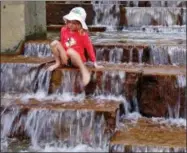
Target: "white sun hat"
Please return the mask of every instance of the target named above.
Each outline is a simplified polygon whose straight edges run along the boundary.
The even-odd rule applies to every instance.
[[[76,20],[80,22],[84,30],[85,28],[87,31],[88,28],[85,22],[87,14],[86,14],[85,10],[81,7],[76,7],[74,8],[69,12],[70,13],[64,16],[63,17],[64,20],[71,20],[69,21],[74,20]]]

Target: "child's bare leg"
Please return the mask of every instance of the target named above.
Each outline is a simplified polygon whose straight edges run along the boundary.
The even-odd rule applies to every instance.
[[[48,69],[50,71],[52,71],[60,66],[60,60],[59,53],[56,47],[57,43],[57,41],[53,41],[50,45],[51,49],[55,59],[55,64],[51,65]]]
[[[57,49],[59,52],[60,59],[62,64],[68,65],[67,64],[68,58],[65,50],[61,44],[62,43],[58,42],[56,48],[57,46]]]
[[[90,74],[88,70],[82,61],[80,55],[73,49],[68,49],[67,53],[69,56],[71,60],[72,64],[80,68],[81,74],[82,74],[82,78],[84,86],[85,86],[89,83],[90,79]]]
[[[50,46],[52,50],[52,52],[54,56],[55,60],[55,64],[50,66],[48,69],[50,71],[52,71],[60,66],[61,63],[64,64],[68,63],[67,62],[67,56],[64,49],[61,45],[59,41],[56,40],[54,41],[50,44]]]

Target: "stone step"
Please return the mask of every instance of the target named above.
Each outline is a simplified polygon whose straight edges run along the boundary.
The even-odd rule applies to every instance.
[[[85,87],[82,86],[81,75],[77,68],[69,67],[62,67],[57,69],[51,73],[45,70],[49,65],[53,63],[53,59],[43,60],[39,58],[31,58],[21,57],[21,60],[12,57],[10,58],[4,58],[1,61],[1,76],[7,78],[2,80],[1,88],[1,92],[9,92],[13,91],[16,92],[29,93],[27,92],[35,93],[39,90],[41,90],[48,95],[55,94],[60,95],[67,92],[73,93],[74,96],[78,95],[84,92],[87,96],[100,95],[123,96],[130,105],[133,111],[135,108],[134,104],[137,99],[138,102],[140,113],[146,116],[153,116],[157,117],[166,116],[176,117],[178,116],[185,117],[186,107],[185,98],[186,78],[186,67],[180,66],[159,66],[135,64],[113,64],[105,62],[99,64],[105,67],[101,69],[96,69],[89,65],[88,68],[91,73],[91,79],[89,84]]]
[[[106,62],[98,62],[99,64],[104,66],[104,68],[100,69],[93,68],[93,66],[89,66],[89,62],[88,64],[88,68],[89,70],[94,72],[99,71],[120,71],[136,73],[141,73],[144,75],[186,75],[186,66],[181,66],[163,65],[157,65],[139,64],[126,64],[128,63],[117,64]],[[1,55],[1,64],[4,63],[24,63],[43,64],[47,66],[49,66],[54,62],[54,58],[52,57],[39,58],[37,57],[26,57],[21,55],[17,56],[13,56]],[[62,67],[62,71],[63,70],[73,71],[78,70],[77,68],[69,67]],[[61,68],[58,68],[59,71]]]
[[[4,108],[13,108],[15,107],[23,109],[27,109],[42,110],[42,109],[47,110],[53,110],[57,111],[64,110],[83,110],[99,112],[107,112],[115,116],[115,114],[120,107],[120,103],[121,104],[123,103],[119,101],[110,100],[98,99],[87,99],[79,101],[68,101],[52,100],[54,99],[48,100],[39,100],[32,98],[31,98],[27,100],[15,99],[1,98],[1,107]]]
[[[142,43],[131,43],[113,42],[107,43],[103,42],[97,43],[99,42],[95,43],[94,44],[97,62],[98,61],[108,61],[112,63],[138,63],[142,64],[143,63],[157,65],[186,65],[186,52],[185,47],[187,47],[183,45],[169,44],[171,45],[165,44],[160,44],[150,45]],[[52,56],[51,50],[49,44],[52,41],[48,40],[38,40],[36,41],[29,41],[25,42],[23,46],[13,54],[3,54],[3,56],[7,55],[8,56],[21,55],[33,57],[45,57]],[[86,53],[85,56],[89,56]]]
[[[21,55],[15,55],[17,54],[11,55],[11,56],[7,54],[5,55],[6,54],[2,55],[1,53],[0,60],[1,58],[1,63],[23,63],[27,64],[31,63],[36,64],[43,64],[47,63],[54,62],[54,58],[52,57],[42,57],[44,58],[36,57],[38,58],[30,56],[28,57]]]
[[[86,141],[88,141],[84,139],[92,137],[91,132],[95,132],[95,130],[101,130],[102,139],[105,139],[105,137],[111,136],[115,129],[116,121],[116,116],[118,115],[121,103],[120,101],[107,100],[101,99],[91,99],[91,98],[78,101],[68,101],[48,99],[49,100],[39,100],[31,98],[26,100],[20,99],[13,99],[1,98],[1,113],[2,121],[1,123],[2,127],[6,126],[6,122],[10,122],[11,126],[16,128],[10,129],[6,129],[10,132],[7,133],[8,137],[16,137],[21,138],[28,137],[32,137],[32,135],[28,135],[27,131],[31,132],[30,128],[34,130],[35,132],[39,132],[32,126],[37,124],[43,132],[45,132],[46,128],[45,126],[50,127],[49,132],[54,133],[54,138],[58,138],[64,141],[67,139],[71,142],[73,142],[78,139]],[[8,116],[12,117],[12,121],[2,120]],[[79,130],[80,138],[75,138],[75,133],[78,132],[77,127]],[[43,133],[46,139],[49,137],[44,133]],[[99,127],[103,129],[95,129],[99,126]],[[30,127],[27,126],[28,122],[29,122]],[[32,122],[29,121],[32,117]],[[76,126],[77,128],[72,128]],[[34,114],[37,113],[37,116]],[[87,130],[87,134],[85,133]]]
[[[175,149],[176,150],[184,152],[186,151],[186,125],[181,125],[180,127],[177,123],[177,120],[178,120],[178,124],[180,119],[173,119],[174,120],[173,124],[171,119],[169,120],[162,118],[155,118],[155,120],[142,117],[143,118],[139,118],[137,122],[133,122],[128,120],[124,120],[123,123],[124,126],[117,130],[115,134],[112,137],[110,143],[110,148],[111,152],[117,152],[115,151],[126,152],[143,152],[146,150],[150,152],[155,151],[156,148],[159,149],[171,151]],[[121,150],[116,150],[117,148],[121,148]]]

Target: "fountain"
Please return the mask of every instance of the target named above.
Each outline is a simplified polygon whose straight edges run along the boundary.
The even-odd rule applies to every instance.
[[[144,3],[140,1],[123,2],[97,1],[93,1],[88,4],[81,4],[84,8],[91,7],[95,15],[91,26],[106,26],[106,32],[94,32],[90,33],[95,49],[98,63],[104,66],[104,69],[96,69],[88,65],[88,68],[91,73],[91,82],[85,87],[82,86],[80,73],[77,68],[69,67],[61,67],[52,72],[47,72],[46,67],[52,64],[53,60],[49,60],[51,57],[51,50],[49,46],[50,40],[33,40],[25,42],[23,47],[19,55],[1,55],[1,152],[20,152],[24,151],[47,152],[117,152],[186,152],[186,104],[185,100],[186,80],[186,46],[185,42],[186,38],[186,19],[182,10],[185,9],[183,1],[179,2],[151,2]],[[55,5],[59,7],[70,7],[77,4],[60,3]],[[53,2],[49,2],[47,9],[49,9]],[[141,7],[143,6],[153,6],[151,7]]]

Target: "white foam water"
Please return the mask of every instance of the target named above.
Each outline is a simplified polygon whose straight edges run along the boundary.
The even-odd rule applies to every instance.
[[[186,86],[186,76],[182,75],[178,75],[177,77],[177,81],[179,88],[187,87]]]
[[[181,127],[186,127],[186,119],[182,118],[168,118],[168,119],[160,117],[161,118],[157,117],[152,117],[152,121],[159,124],[164,124],[169,126],[169,125],[173,126],[172,125],[174,126]]]

